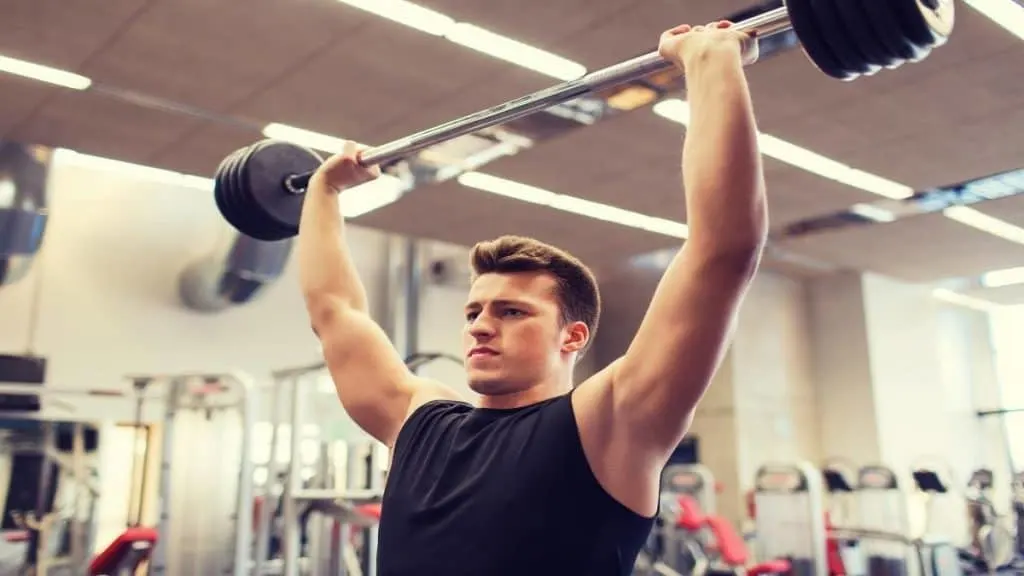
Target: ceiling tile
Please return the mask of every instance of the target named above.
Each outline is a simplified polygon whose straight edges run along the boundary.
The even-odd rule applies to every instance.
[[[152,2],[148,0],[105,0],[101,2],[70,2],[62,0],[30,0],[3,2],[0,8],[0,54],[60,68],[75,70],[93,54],[111,40]]]
[[[886,224],[842,229],[781,241],[777,244],[782,249],[851,269],[868,270],[913,282],[927,282],[978,275],[986,271],[1024,265],[1024,245],[1013,243],[958,223],[938,214],[910,218]]]
[[[128,104],[92,91],[78,92],[65,91],[58,94],[8,134],[10,138],[49,146],[70,148],[80,152],[140,163],[147,162],[149,155],[193,128],[197,121],[190,117]]]
[[[165,0],[156,2],[83,68],[83,72],[108,85],[154,95],[182,104],[201,107],[209,111],[221,112],[271,85],[278,83],[293,69],[328,47],[339,44],[366,24],[379,20],[363,12],[336,2],[302,0],[288,3],[287,8],[275,0]]]

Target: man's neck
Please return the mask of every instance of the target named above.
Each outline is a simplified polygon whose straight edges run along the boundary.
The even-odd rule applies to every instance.
[[[538,384],[527,389],[512,393],[500,395],[480,395],[478,404],[479,408],[498,409],[510,409],[519,408],[535,404],[566,394],[572,389],[571,378],[563,380],[554,380],[549,383]]]

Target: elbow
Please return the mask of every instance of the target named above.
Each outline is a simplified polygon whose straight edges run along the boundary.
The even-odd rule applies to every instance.
[[[334,295],[324,294],[312,295],[306,294],[306,306],[312,331],[320,338],[331,331],[332,327],[338,324],[350,311],[357,310],[352,304]]]
[[[751,280],[758,270],[767,241],[765,234],[737,234],[693,247],[701,253],[705,270],[709,272],[714,271],[717,276],[726,276],[746,280]]]

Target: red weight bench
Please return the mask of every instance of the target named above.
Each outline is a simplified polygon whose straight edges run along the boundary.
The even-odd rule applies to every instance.
[[[705,515],[696,500],[684,494],[677,499],[680,510],[675,527],[694,533],[706,528],[711,534],[713,546],[717,553],[719,562],[739,574],[750,576],[762,576],[774,574],[785,575],[790,573],[791,563],[785,560],[772,560],[747,567],[749,555],[746,543],[725,518],[713,515]]]
[[[703,527],[707,519],[696,500],[692,497],[687,495],[680,495],[677,501],[679,508],[679,512],[675,524],[676,528],[682,529],[691,532],[697,532]]]
[[[91,561],[89,572],[89,576],[126,576],[133,575],[139,566],[149,558],[154,548],[159,535],[155,529],[142,527],[136,527],[127,529]]]

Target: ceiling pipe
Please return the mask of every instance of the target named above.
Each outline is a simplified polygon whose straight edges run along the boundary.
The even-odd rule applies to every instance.
[[[260,241],[237,233],[211,253],[188,264],[179,276],[179,297],[187,308],[204,313],[217,313],[232,307],[248,304],[258,298],[276,280],[283,274],[291,252],[294,239],[271,242]]]

